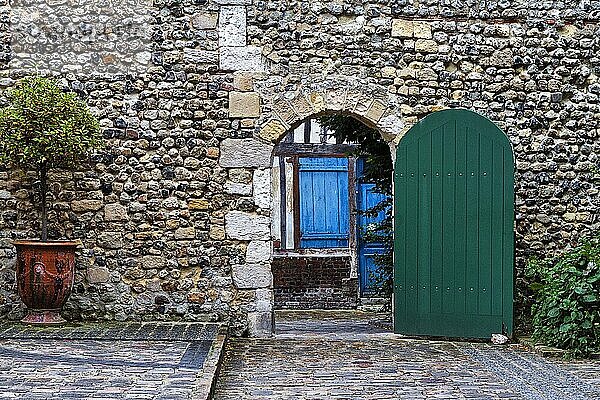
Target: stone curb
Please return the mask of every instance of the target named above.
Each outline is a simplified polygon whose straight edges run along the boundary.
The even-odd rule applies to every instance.
[[[202,369],[197,375],[194,389],[192,393],[191,399],[196,400],[212,400],[221,365],[224,352],[224,348],[228,338],[228,330],[226,326],[221,326],[217,335],[210,348]]]

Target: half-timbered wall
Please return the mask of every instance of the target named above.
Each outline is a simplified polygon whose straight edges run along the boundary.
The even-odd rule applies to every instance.
[[[358,286],[356,261],[355,232],[350,232],[350,210],[354,205],[348,191],[352,190],[354,177],[348,171],[348,165],[354,165],[354,158],[348,158],[346,154],[352,147],[338,141],[334,136],[320,125],[317,119],[310,119],[289,132],[275,148],[272,169],[273,198],[271,228],[274,248],[272,269],[274,277],[275,308],[352,308],[358,305]],[[302,239],[301,231],[315,219],[326,221],[324,199],[305,186],[310,182],[303,182],[302,174],[310,179],[310,169],[302,171],[302,160],[331,161],[337,165],[343,160],[347,168],[339,173],[346,175],[343,180],[344,190],[340,191],[337,178],[323,183],[326,197],[336,196],[336,217],[347,218],[347,239],[337,242],[319,235],[311,240]],[[302,209],[308,202],[311,208],[308,217]],[[327,178],[334,178],[334,172]],[[344,209],[345,214],[338,213]]]

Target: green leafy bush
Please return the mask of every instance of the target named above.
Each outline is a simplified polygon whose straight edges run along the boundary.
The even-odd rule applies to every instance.
[[[89,150],[100,147],[101,139],[99,124],[84,102],[77,98],[75,93],[62,91],[54,80],[35,76],[22,79],[12,88],[6,91],[5,95],[9,104],[0,111],[0,162],[9,166],[36,171],[40,182],[41,208],[42,213],[41,240],[47,240],[47,173],[52,168],[71,168],[87,157]]]
[[[527,267],[527,275],[532,281],[531,287],[535,295],[535,302],[532,308],[533,340],[537,342],[567,350],[569,355],[577,357],[587,356],[600,348],[600,234],[583,241],[579,246],[564,252],[561,256],[541,260],[537,258],[530,260]]]

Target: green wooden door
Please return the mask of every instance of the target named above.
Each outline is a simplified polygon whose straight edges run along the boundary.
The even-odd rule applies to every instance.
[[[398,146],[395,170],[395,239],[394,300],[395,332],[404,334],[455,337],[488,338],[494,333],[512,334],[513,304],[513,273],[514,163],[510,142],[501,130],[490,121],[472,111],[455,109],[436,112],[423,119],[405,135]]]

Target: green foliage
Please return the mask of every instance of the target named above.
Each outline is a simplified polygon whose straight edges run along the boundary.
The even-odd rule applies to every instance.
[[[72,167],[87,156],[89,151],[100,146],[101,140],[99,124],[84,102],[78,99],[75,93],[63,92],[54,80],[35,76],[22,79],[6,93],[9,105],[0,111],[0,162],[28,170],[36,170],[56,168]]]
[[[35,76],[22,79],[5,93],[9,105],[0,110],[0,164],[13,167],[37,171],[39,183],[41,218],[41,240],[46,241],[48,237],[47,196],[48,189],[47,174],[51,168],[73,168],[88,156],[89,151],[102,145],[99,124],[84,102],[78,99],[75,93],[63,92],[54,80]]]
[[[319,120],[320,124],[333,132],[337,140],[341,142],[345,141],[350,142],[357,143],[358,147],[353,155],[359,157],[364,157],[366,161],[364,180],[375,184],[378,192],[386,195],[391,196],[392,192],[392,188],[393,166],[390,154],[390,148],[383,140],[377,130],[368,127],[361,122],[351,117],[342,115],[330,115],[321,117]]]
[[[586,356],[600,348],[600,235],[597,234],[589,240],[585,240],[578,246],[555,258],[542,259],[534,258],[529,261],[526,272],[532,282],[531,287],[535,295],[535,302],[532,308],[533,340],[548,345],[568,350],[568,355],[577,357]]]
[[[376,274],[372,277],[376,285],[380,286],[384,294],[390,296],[393,289],[393,239],[392,192],[393,165],[390,154],[390,149],[377,130],[368,127],[361,122],[351,117],[342,115],[323,116],[319,120],[320,124],[333,132],[337,140],[341,142],[345,141],[359,144],[352,156],[365,158],[365,164],[363,181],[375,184],[375,192],[387,195],[386,199],[365,212],[369,216],[376,216],[380,211],[385,210],[385,219],[380,223],[372,226],[365,232],[360,232],[366,242],[384,244],[386,251],[379,255],[374,256],[374,260],[377,265]]]

